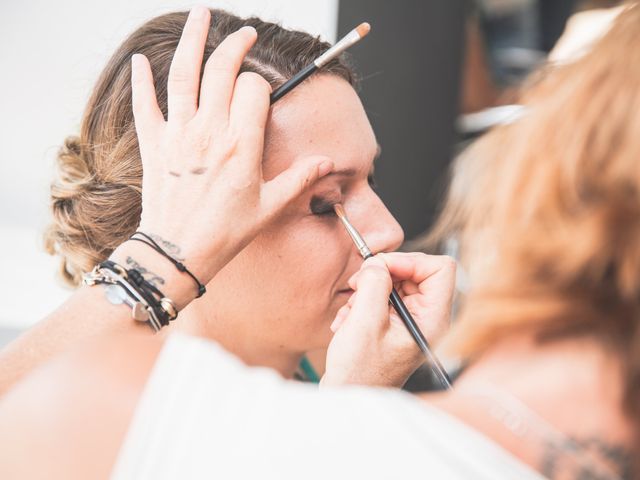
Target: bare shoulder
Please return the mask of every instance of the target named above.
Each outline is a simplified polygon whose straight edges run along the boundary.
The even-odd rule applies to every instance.
[[[35,371],[19,383],[0,400],[0,478],[65,478],[105,478],[109,475],[148,377],[163,343],[159,339],[141,335],[129,335],[93,340],[73,351],[58,357]]]

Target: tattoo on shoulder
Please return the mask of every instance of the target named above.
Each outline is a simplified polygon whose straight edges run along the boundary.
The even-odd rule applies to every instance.
[[[140,265],[137,261],[130,256],[126,257],[126,262],[129,267],[138,270],[147,281],[153,285],[157,287],[159,285],[164,285],[165,281],[162,277],[150,271],[144,267]]]
[[[583,440],[577,440],[567,439],[561,443],[551,442],[546,443],[541,461],[541,472],[548,478],[553,479],[557,478],[577,480],[629,480],[636,478],[635,473],[634,456],[631,450],[621,445],[610,443],[603,439],[594,437]]]
[[[157,243],[169,254],[176,260],[183,262],[185,259],[180,257],[181,251],[180,247],[173,243],[169,241],[164,239],[156,234],[151,234],[150,237]]]

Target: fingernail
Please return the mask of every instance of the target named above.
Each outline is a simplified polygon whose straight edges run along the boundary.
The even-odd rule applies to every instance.
[[[334,165],[333,161],[329,160],[324,160],[318,167],[318,173],[319,177],[321,177],[325,176],[330,173],[333,169]]]
[[[203,6],[196,6],[191,9],[190,16],[192,19],[199,20],[204,18],[206,14],[207,10],[207,8]]]
[[[238,31],[243,31],[250,32],[254,35],[257,35],[257,31],[256,30],[253,26],[248,26],[248,25],[240,28]]]
[[[330,326],[330,330],[334,333],[337,331],[342,323],[342,316],[336,316],[336,318],[335,318]]]
[[[132,55],[131,60],[132,75],[135,75],[135,72],[140,68],[142,60],[142,55],[137,53]]]
[[[337,317],[336,320],[335,318],[330,326],[330,330],[334,333],[336,332],[336,328],[335,328],[337,324]]]
[[[377,256],[370,257],[365,260],[363,264],[366,267],[380,268],[385,270],[387,269],[386,264],[383,260],[376,255]]]

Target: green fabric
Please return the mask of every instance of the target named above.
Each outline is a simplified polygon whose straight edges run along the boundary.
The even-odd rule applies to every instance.
[[[303,356],[300,362],[299,367],[301,371],[304,375],[304,380],[311,383],[319,383],[320,379],[318,375],[306,356]]]

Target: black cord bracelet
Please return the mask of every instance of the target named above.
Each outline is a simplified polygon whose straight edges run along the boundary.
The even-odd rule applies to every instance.
[[[197,299],[207,292],[205,287],[192,272],[189,271],[184,264],[174,258],[170,255],[154,240],[148,235],[143,232],[137,231],[128,240],[138,241],[149,246],[166,258],[175,266],[177,270],[190,276],[196,284],[198,289]],[[140,238],[136,237],[137,234],[138,235],[144,238]]]

